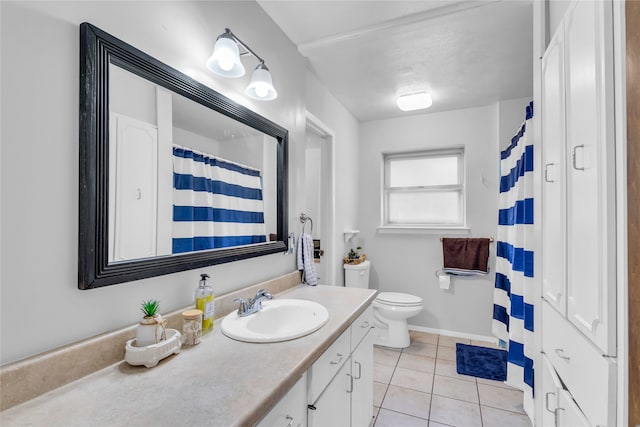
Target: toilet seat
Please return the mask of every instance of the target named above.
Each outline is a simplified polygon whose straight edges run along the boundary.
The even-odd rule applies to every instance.
[[[382,292],[377,295],[375,301],[381,304],[393,306],[412,307],[422,305],[422,299],[416,296],[408,294],[395,292]]]

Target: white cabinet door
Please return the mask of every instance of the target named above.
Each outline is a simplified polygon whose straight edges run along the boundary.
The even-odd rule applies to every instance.
[[[353,379],[350,373],[351,365],[351,360],[349,359],[338,372],[313,405],[308,410],[308,427],[348,427],[350,424],[350,418],[351,402],[350,395],[353,388]]]
[[[574,325],[608,355],[615,355],[615,289],[614,168],[613,112],[612,33],[611,1],[577,1],[572,4],[565,18],[565,44],[567,171],[567,239],[568,244],[567,261],[567,317]]]
[[[370,331],[352,354],[352,374],[354,383],[351,395],[351,427],[368,427],[372,419],[373,397],[373,342],[375,337],[374,333]],[[355,322],[354,326],[359,327]]]
[[[592,427],[571,396],[571,394],[566,390],[561,390],[559,394],[557,426],[560,427]]]
[[[556,411],[558,407],[559,392],[563,389],[562,384],[556,372],[548,358],[543,353],[542,358],[542,396],[543,400],[542,425],[543,427],[552,426],[556,426]]]
[[[543,162],[542,209],[542,271],[543,297],[562,314],[566,315],[566,241],[565,222],[566,212],[565,185],[565,116],[564,87],[564,33],[562,25],[552,39],[542,60],[542,152]]]

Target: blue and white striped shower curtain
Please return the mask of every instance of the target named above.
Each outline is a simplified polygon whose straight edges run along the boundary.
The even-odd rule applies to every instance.
[[[533,102],[526,107],[526,118],[507,149],[501,152],[500,170],[501,174],[500,184],[496,263],[496,274],[494,294],[493,333],[508,346],[507,383],[524,391],[524,410],[533,418],[533,394],[534,378],[533,353],[534,337],[534,247],[534,184],[533,180],[534,150],[532,138],[527,133],[527,128],[531,129],[533,114]]]
[[[173,203],[172,251],[174,254],[200,250],[212,249],[266,242],[266,234],[264,220],[264,208],[262,192],[262,178],[259,170],[248,167],[187,148],[173,146],[173,184],[174,188]]]

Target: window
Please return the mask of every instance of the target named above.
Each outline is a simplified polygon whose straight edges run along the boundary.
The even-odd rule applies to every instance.
[[[383,227],[401,227],[446,228],[465,227],[464,192],[464,148],[438,150],[406,153],[384,154]]]

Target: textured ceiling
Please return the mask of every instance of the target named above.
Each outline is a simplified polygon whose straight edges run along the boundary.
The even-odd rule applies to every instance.
[[[432,95],[433,105],[426,113],[484,105],[501,100],[532,96],[532,2],[524,0],[418,1],[279,1],[257,0],[261,6],[282,29],[308,60],[309,66],[323,84],[361,121],[382,119],[412,114],[400,111],[394,102],[398,95],[426,90]]]

